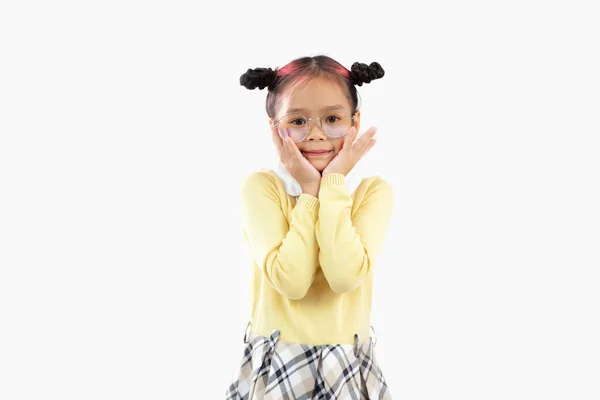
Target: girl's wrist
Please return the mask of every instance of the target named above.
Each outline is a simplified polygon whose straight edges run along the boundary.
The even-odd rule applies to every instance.
[[[306,194],[308,194],[314,197],[318,197],[318,195],[320,187],[320,183],[312,183],[314,184],[309,184],[301,185],[302,192]]]

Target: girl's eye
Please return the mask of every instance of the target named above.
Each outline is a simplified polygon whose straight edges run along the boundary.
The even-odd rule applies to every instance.
[[[291,121],[291,124],[296,125],[301,125],[305,123],[306,122],[302,119],[298,119],[300,118],[296,119],[295,119]]]
[[[326,120],[327,123],[334,123],[341,119],[336,116],[332,115],[331,115],[327,117]]]

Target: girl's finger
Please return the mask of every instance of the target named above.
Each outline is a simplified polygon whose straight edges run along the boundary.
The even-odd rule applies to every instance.
[[[356,140],[358,136],[358,129],[356,127],[352,127],[351,136],[351,143],[349,144],[353,145]]]
[[[359,155],[363,153],[364,149],[373,138],[377,131],[376,127],[371,127],[360,137],[356,143],[356,147],[358,151]]]
[[[284,137],[282,143],[283,141],[283,148],[287,159],[289,160],[293,159],[292,154],[290,151],[289,141],[291,141],[292,140],[288,137]]]
[[[289,138],[286,138],[286,143],[288,154],[291,160],[298,161],[299,161],[302,156],[301,152],[291,138],[287,137]]]
[[[366,144],[363,148],[359,156],[359,158],[362,158],[376,143],[376,139],[372,138],[366,143]]]
[[[278,140],[280,151],[281,152],[280,157],[285,165],[289,167],[289,163],[293,160],[293,153],[291,153],[288,143],[291,139],[288,134],[283,128],[276,133],[277,137],[278,135]]]
[[[357,130],[355,126],[352,126],[349,131],[345,139],[342,149],[343,150],[349,151],[352,147],[356,139],[357,134]]]
[[[367,143],[370,139],[374,137],[375,133],[377,132],[377,128],[373,127],[370,127],[361,137],[363,144]]]
[[[286,151],[282,145],[281,144],[277,144],[276,147],[276,151],[278,155],[280,161],[285,165],[287,164],[288,160],[287,161]]]
[[[281,138],[276,128],[272,128],[272,138],[278,152],[281,152],[283,149],[283,143]]]

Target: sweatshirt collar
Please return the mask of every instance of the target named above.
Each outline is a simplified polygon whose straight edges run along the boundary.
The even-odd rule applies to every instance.
[[[291,175],[287,170],[282,162],[278,161],[273,171],[283,181],[287,194],[295,197],[299,196],[302,192],[300,185]],[[345,177],[345,181],[347,190],[351,195],[358,187],[363,180],[358,164]]]

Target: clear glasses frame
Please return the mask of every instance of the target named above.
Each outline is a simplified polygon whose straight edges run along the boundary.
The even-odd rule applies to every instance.
[[[290,113],[286,114],[281,117],[273,124],[273,128],[278,129],[280,124],[283,119],[291,115],[297,115],[302,117],[306,122],[306,132],[302,139],[298,140],[294,140],[295,143],[299,143],[306,139],[310,130],[310,122],[313,120],[319,120],[319,127],[321,130],[327,137],[337,139],[346,136],[348,132],[353,125],[356,114],[356,112],[350,114],[350,112],[344,108],[335,107],[329,109],[325,111],[321,117],[305,117],[302,113],[298,112]],[[329,136],[323,127],[322,119],[328,114],[336,110],[341,110],[347,112],[350,116],[350,124],[345,134],[341,136]]]

